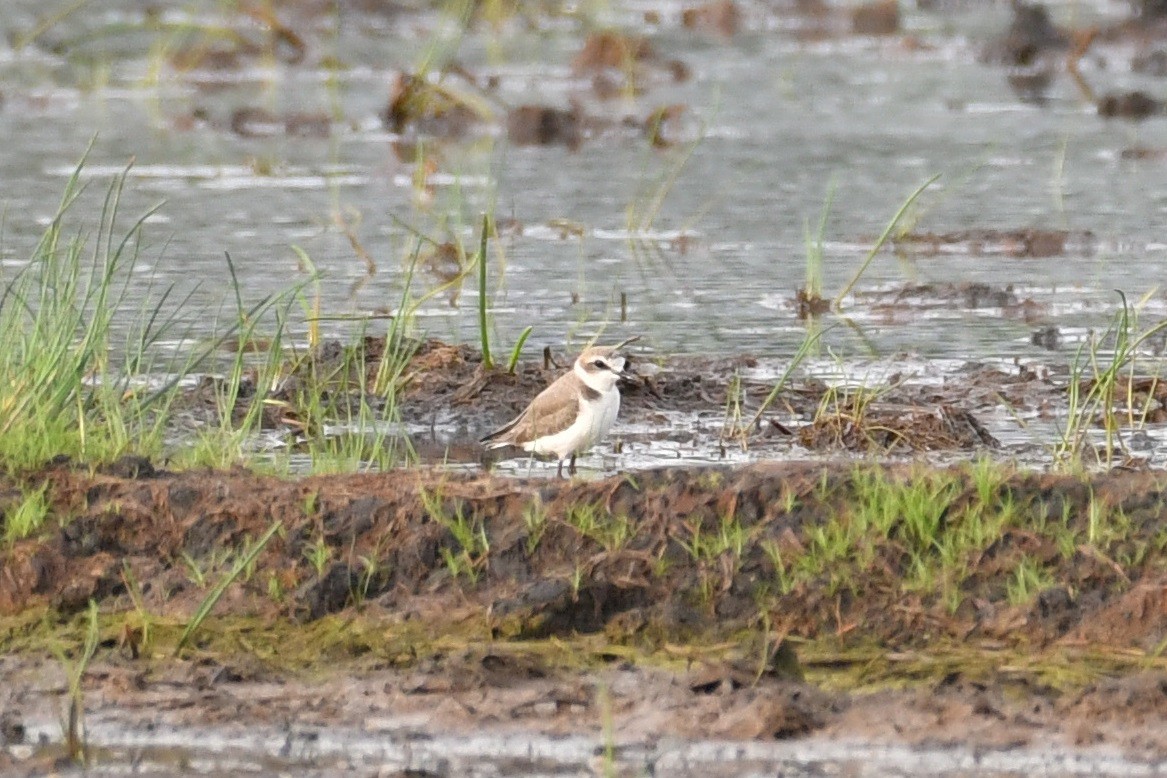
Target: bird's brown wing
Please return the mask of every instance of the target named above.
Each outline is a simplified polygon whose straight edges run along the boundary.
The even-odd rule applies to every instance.
[[[554,434],[567,428],[572,424],[580,410],[577,396],[572,392],[569,401],[562,400],[554,401],[564,391],[558,384],[564,379],[561,378],[538,395],[526,409],[511,421],[482,438],[480,442],[489,445],[522,445],[545,435]]]

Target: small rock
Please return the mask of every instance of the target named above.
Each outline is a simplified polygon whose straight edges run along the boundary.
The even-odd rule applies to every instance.
[[[898,0],[877,0],[857,7],[852,14],[852,28],[854,33],[858,35],[889,35],[894,34],[900,29],[900,16]]]
[[[1107,95],[1099,101],[1097,109],[1099,115],[1105,118],[1124,118],[1136,120],[1141,120],[1162,112],[1163,104],[1141,91],[1136,90],[1124,93]]]

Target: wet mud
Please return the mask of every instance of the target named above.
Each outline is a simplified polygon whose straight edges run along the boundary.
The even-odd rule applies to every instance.
[[[280,770],[312,775],[345,769],[379,770],[388,775],[487,775],[594,774],[618,770],[618,774],[735,775],[749,768],[802,776],[844,766],[863,774],[965,774],[973,760],[991,774],[1153,774],[1161,765],[1166,676],[1154,671],[1097,683],[1074,693],[1058,694],[1012,679],[985,682],[954,675],[923,689],[855,695],[821,691],[800,682],[751,681],[748,686],[704,683],[703,672],[646,669],[618,662],[587,672],[564,672],[488,650],[456,653],[413,673],[372,670],[329,681],[279,678],[239,663],[141,667],[113,657],[93,668],[86,679],[91,707],[87,715],[95,742],[90,753],[91,770],[128,764],[162,773],[213,767],[251,772]],[[7,713],[0,765],[11,776],[77,769],[56,747],[39,743],[63,679],[52,665],[1,660],[0,669],[23,683],[0,691]],[[476,755],[470,731],[488,734],[495,748]],[[186,730],[205,732],[201,745],[180,741],[172,734]],[[159,746],[120,734],[158,732]],[[33,675],[39,677],[39,693],[17,692]],[[903,767],[905,752],[923,762],[914,771]],[[958,758],[944,760],[945,748]]]
[[[593,481],[526,480],[425,470],[284,480],[242,472],[166,472],[129,459],[99,473],[65,463],[27,478],[48,488],[53,517],[46,532],[0,550],[0,621],[3,625],[5,738],[20,746],[23,726],[57,710],[65,688],[43,648],[44,634],[75,634],[90,600],[103,614],[98,656],[84,678],[90,717],[131,728],[217,726],[245,717],[257,726],[364,727],[381,716],[401,730],[432,735],[470,727],[551,734],[617,732],[620,744],[666,737],[775,741],[814,737],[1019,749],[1058,741],[1069,748],[1109,745],[1141,760],[1162,751],[1167,692],[1159,650],[1167,636],[1167,588],[1158,551],[1164,544],[1163,475],[1122,471],[1088,477],[1015,473],[995,488],[1017,516],[967,555],[958,577],[956,606],[938,584],[905,586],[921,554],[908,527],[896,523],[864,564],[841,560],[783,587],[782,558],[795,561],[861,494],[866,479],[850,467],[809,464],[648,471]],[[177,633],[238,555],[277,522],[280,527],[247,573],[232,582],[180,659],[167,659]],[[957,469],[946,513],[955,524],[963,506],[981,498],[972,471]],[[6,769],[38,772],[52,749],[8,750]],[[1026,564],[1038,564],[1046,576],[1030,596],[1018,599],[1009,584]],[[881,472],[893,482],[935,478],[936,474],[902,466]],[[718,545],[729,515],[742,527],[739,539]],[[1105,541],[1099,525],[1120,516],[1122,530]],[[8,478],[0,489],[10,506],[21,486]],[[1055,524],[1077,543],[1060,546]]]
[[[910,370],[890,373],[866,388],[841,388],[814,378],[792,381],[772,398],[776,379],[756,357],[658,357],[645,352],[629,354],[629,378],[621,382],[621,420],[614,445],[692,440],[706,446],[743,447],[759,458],[772,454],[842,452],[890,455],[924,451],[954,451],[972,454],[999,445],[977,416],[997,412],[1003,400],[1016,412],[1037,412],[1066,403],[1065,376],[1046,369],[969,362],[945,381],[914,381]],[[489,465],[492,460],[474,443],[483,434],[510,420],[569,366],[575,354],[546,351],[541,361],[520,361],[513,371],[484,367],[480,352],[471,347],[428,340],[411,345],[396,403],[401,418],[410,424],[416,445],[426,446],[425,429],[444,431],[439,459],[460,461],[464,453],[474,463]],[[384,340],[369,338],[356,350],[327,343],[306,363],[290,366],[288,380],[265,396],[243,392],[233,415],[242,419],[253,401],[264,401],[264,427],[294,434],[304,430],[301,391],[324,380],[336,395],[372,385],[381,368]],[[966,283],[962,285],[911,285],[859,296],[875,318],[897,319],[931,309],[962,308],[999,308],[1004,316],[1041,324],[1042,306],[1006,287]],[[217,411],[214,380],[208,379],[179,402],[195,418],[210,422]],[[1035,329],[1035,336],[1058,341],[1059,333]]]
[[[935,364],[908,356],[847,368],[824,362],[774,388],[786,365],[745,355],[726,357],[660,357],[647,350],[628,353],[630,375],[621,382],[621,418],[609,439],[594,448],[585,467],[597,478],[615,469],[635,471],[662,466],[865,457],[904,462],[923,454],[942,464],[988,456],[1048,468],[1057,456],[1072,454],[1058,433],[1071,411],[1071,372],[1068,367],[1021,360]],[[547,469],[517,449],[484,450],[477,440],[515,417],[530,400],[566,370],[576,355],[547,349],[539,361],[520,360],[511,371],[499,365],[487,369],[477,349],[430,339],[407,344],[392,371],[401,377],[390,407],[373,389],[384,372],[384,338],[366,338],[354,347],[328,341],[310,356],[286,364],[283,378],[263,394],[247,379],[235,397],[231,418],[239,423],[257,403],[266,438],[293,453],[310,451],[309,444],[324,435],[329,418],[355,418],[362,401],[396,429],[394,440],[407,440],[415,462],[488,470],[505,461],[510,472],[546,473]],[[986,311],[1029,327],[1031,341],[1053,352],[1080,348],[1082,334],[1046,324],[1047,306],[1007,285],[967,284],[910,284],[855,294],[856,305],[871,321],[892,323],[956,311]],[[1116,384],[1111,412],[1094,408],[1077,446],[1105,443],[1106,426],[1119,429],[1108,451],[1086,457],[1092,463],[1156,466],[1163,452],[1156,442],[1167,390],[1155,376],[1134,374]],[[208,376],[174,402],[177,438],[217,423],[224,396],[221,379]],[[1081,379],[1076,396],[1095,396],[1095,381]],[[1141,348],[1162,351],[1162,335],[1146,338]],[[359,428],[338,434],[366,435]]]

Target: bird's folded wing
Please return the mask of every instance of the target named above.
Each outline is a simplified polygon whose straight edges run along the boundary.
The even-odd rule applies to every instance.
[[[482,438],[480,442],[501,444],[521,445],[541,437],[555,434],[571,426],[581,410],[579,401],[573,402],[548,404],[540,401],[544,398],[541,394],[533,403],[513,420]]]

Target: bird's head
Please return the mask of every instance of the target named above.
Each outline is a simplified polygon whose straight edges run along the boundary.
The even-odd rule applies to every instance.
[[[608,392],[620,379],[628,376],[626,358],[619,353],[619,349],[638,338],[632,337],[614,346],[600,346],[587,348],[580,354],[575,363],[575,371],[588,386],[600,392]]]

